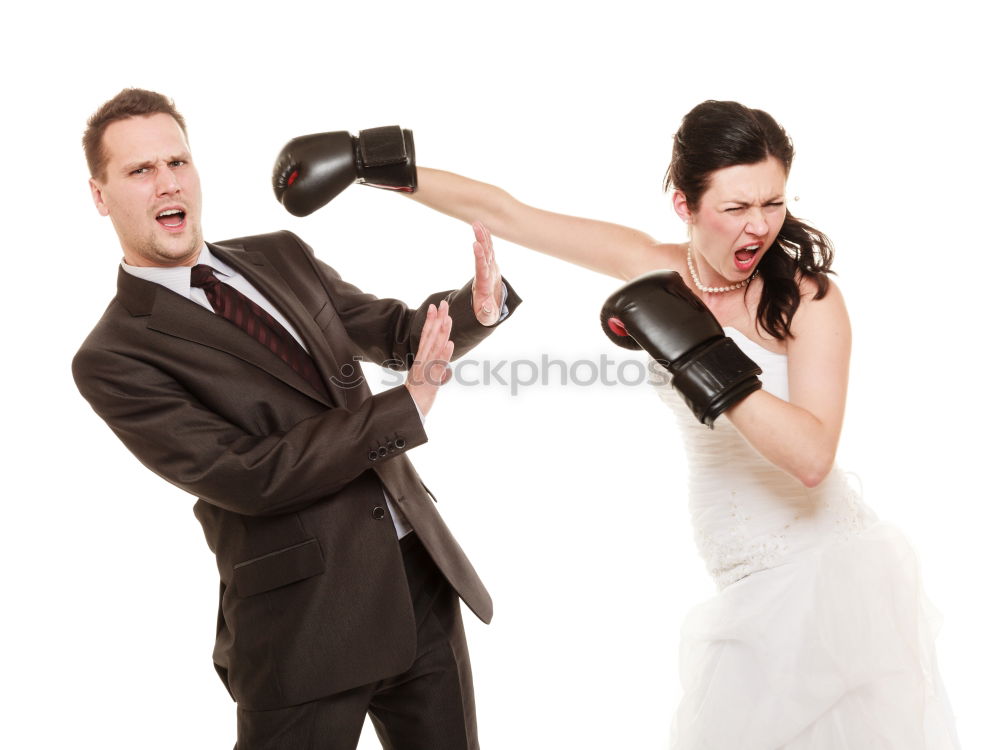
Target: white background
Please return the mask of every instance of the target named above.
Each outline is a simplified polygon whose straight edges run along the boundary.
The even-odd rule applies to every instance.
[[[80,398],[70,376],[70,358],[113,295],[119,250],[111,225],[92,208],[79,141],[87,116],[124,86],[149,87],[171,95],[186,118],[204,189],[206,238],[218,239],[281,228],[294,229],[347,278],[370,291],[419,303],[430,292],[459,285],[472,273],[471,229],[393,194],[354,187],[312,218],[291,218],[275,201],[268,186],[273,158],[285,140],[302,133],[399,123],[415,132],[418,162],[495,182],[530,204],[634,226],[666,242],[684,238],[660,185],[682,113],[706,98],[733,99],[770,111],[790,132],[800,153],[789,184],[792,209],[831,235],[855,333],[852,385],[839,463],[863,476],[867,502],[906,531],[921,553],[927,591],[945,617],[938,652],[966,748],[998,747],[997,546],[995,300],[998,228],[995,23],[969,3],[738,3],[506,3],[216,3],[86,3],[7,11],[2,41],[4,132],[4,513],[2,522],[4,747],[226,748],[235,740],[234,708],[210,664],[218,578],[186,496],[139,466]],[[678,695],[676,641],[682,615],[714,590],[693,547],[685,505],[685,468],[672,417],[648,387],[533,386],[512,397],[504,387],[451,387],[441,393],[428,424],[430,443],[410,454],[494,595],[497,616],[490,628],[467,616],[484,748],[663,748]],[[517,314],[473,354],[481,360],[615,357],[625,354],[603,339],[596,314],[614,281],[498,241],[500,266],[526,301]],[[362,747],[378,746],[367,728]]]

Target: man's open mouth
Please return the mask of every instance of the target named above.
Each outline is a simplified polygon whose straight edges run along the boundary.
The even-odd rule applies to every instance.
[[[180,209],[168,209],[158,213],[155,220],[163,226],[172,229],[181,227],[184,223],[186,213]]]

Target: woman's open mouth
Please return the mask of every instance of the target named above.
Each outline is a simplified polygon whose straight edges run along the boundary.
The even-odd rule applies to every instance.
[[[753,244],[738,249],[735,254],[735,264],[738,269],[743,270],[749,270],[753,265],[757,254],[761,248],[761,244]]]

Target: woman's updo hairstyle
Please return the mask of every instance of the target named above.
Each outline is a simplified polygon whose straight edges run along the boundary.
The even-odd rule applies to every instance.
[[[794,148],[783,128],[765,111],[748,108],[736,102],[710,100],[697,105],[684,118],[675,136],[671,162],[664,180],[664,190],[676,189],[683,193],[690,209],[696,211],[715,171],[731,166],[760,163],[772,155],[782,163],[787,175],[794,157]],[[774,243],[758,265],[763,289],[757,312],[757,325],[777,339],[790,338],[790,323],[801,301],[800,280],[811,279],[817,284],[816,299],[822,299],[829,287],[828,277],[833,257],[833,245],[825,235],[786,211],[786,218]]]

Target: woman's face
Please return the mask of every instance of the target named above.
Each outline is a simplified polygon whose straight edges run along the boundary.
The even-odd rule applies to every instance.
[[[691,212],[682,193],[674,193],[675,210],[689,225],[697,270],[704,284],[713,286],[739,282],[750,275],[776,238],[785,218],[785,187],[787,175],[781,162],[772,156],[759,163],[733,166],[718,170],[711,175],[708,188],[703,195],[697,210]]]

